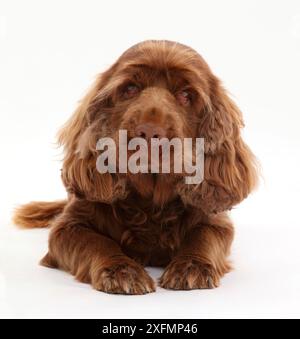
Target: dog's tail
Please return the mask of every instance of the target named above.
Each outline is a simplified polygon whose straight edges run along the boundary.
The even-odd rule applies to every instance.
[[[23,228],[41,228],[48,227],[55,217],[62,213],[68,201],[64,200],[65,201],[45,202],[32,202],[28,204],[18,207],[15,211],[13,216],[13,220],[14,224]]]

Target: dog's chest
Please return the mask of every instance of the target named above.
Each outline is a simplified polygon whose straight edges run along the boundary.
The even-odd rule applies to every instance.
[[[119,243],[125,253],[131,257],[145,264],[157,266],[165,265],[169,260],[172,255],[174,255],[182,242],[185,234],[186,222],[185,210],[180,201],[175,201],[167,206],[163,209],[154,207],[150,204],[143,204],[143,201],[136,201],[136,205],[132,202],[123,201],[113,206],[110,216],[113,218],[112,222],[115,226],[109,229],[109,236]]]
[[[140,224],[126,224],[121,235],[120,243],[125,253],[146,265],[163,266],[169,262],[172,255],[176,252],[179,247],[183,237],[181,226],[182,224],[180,218],[173,216],[173,220],[167,220],[166,215],[157,216],[157,219],[150,215],[148,215],[146,221]]]
[[[177,210],[173,207],[168,209],[152,210],[137,208],[119,210],[119,215],[122,215],[122,222],[120,226],[119,242],[124,252],[128,255],[145,264],[157,266],[163,266],[168,263],[170,259],[178,249],[184,237],[184,232],[182,220],[182,210]]]
[[[129,256],[145,265],[158,266],[162,266],[166,265],[177,250],[181,241],[179,236],[176,236],[176,231],[173,233],[168,229],[161,228],[157,225],[145,225],[138,227],[130,227],[123,231],[120,241],[120,244],[124,252]]]

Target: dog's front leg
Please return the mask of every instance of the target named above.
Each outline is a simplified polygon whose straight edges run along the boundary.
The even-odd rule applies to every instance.
[[[141,265],[136,262],[125,255],[118,244],[110,238],[100,234],[91,228],[88,224],[90,216],[88,211],[84,212],[84,203],[75,205],[70,204],[59,218],[54,223],[49,240],[49,253],[42,259],[41,264],[45,266],[61,268],[71,273],[81,282],[89,283],[96,289],[107,293],[126,294],[143,294],[155,291],[154,282]]]
[[[218,287],[221,279],[224,275],[230,271],[230,265],[228,261],[228,257],[233,237],[233,227],[228,217],[224,214],[214,215],[207,220],[210,222],[198,226],[190,231],[185,240],[180,250],[167,267],[160,280],[160,284],[163,288],[180,290],[203,289],[208,289]]]

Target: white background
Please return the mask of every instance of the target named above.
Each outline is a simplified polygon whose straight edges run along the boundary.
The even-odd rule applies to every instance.
[[[0,317],[40,317],[147,318],[174,317],[178,318],[283,317],[300,317],[300,224],[299,219],[300,197],[300,126],[300,2],[296,0],[214,0],[88,1],[0,1],[0,237]],[[66,196],[60,180],[61,151],[55,148],[55,133],[70,115],[96,74],[106,69],[126,49],[136,42],[150,38],[176,40],[191,46],[203,55],[217,75],[221,77],[243,111],[246,123],[245,138],[259,158],[263,171],[263,178],[259,190],[231,213],[236,225],[236,236],[232,256],[236,271],[226,276],[219,289],[211,291],[174,292],[160,289],[154,294],[143,296],[113,296],[94,291],[89,286],[75,282],[70,275],[38,266],[38,260],[46,253],[48,230],[23,231],[14,228],[10,221],[12,209],[18,204],[33,200],[52,200]],[[156,278],[162,273],[159,269],[150,269],[151,274]]]

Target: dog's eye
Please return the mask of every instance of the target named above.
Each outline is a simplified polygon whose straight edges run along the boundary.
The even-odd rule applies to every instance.
[[[124,90],[124,97],[127,99],[132,98],[137,95],[140,91],[140,89],[137,85],[133,84],[130,84],[126,86]]]
[[[189,91],[185,90],[181,91],[176,94],[176,98],[180,104],[184,106],[188,106],[190,105],[192,100],[191,93]]]

